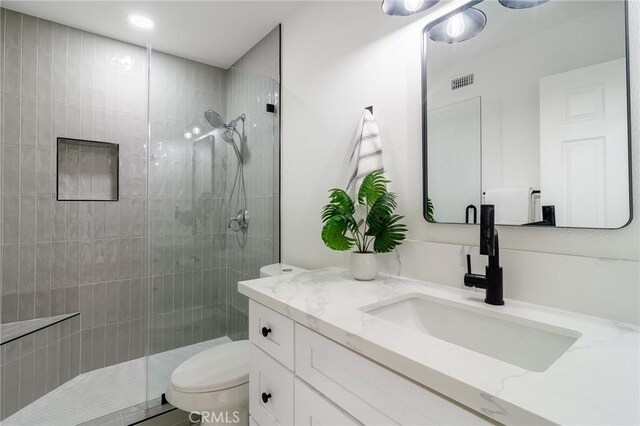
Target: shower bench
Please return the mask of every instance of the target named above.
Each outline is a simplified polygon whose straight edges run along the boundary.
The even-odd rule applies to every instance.
[[[78,375],[80,371],[80,313],[67,314],[10,323],[0,324],[0,363],[2,371],[0,383],[0,392],[3,396],[0,422],[44,395]]]

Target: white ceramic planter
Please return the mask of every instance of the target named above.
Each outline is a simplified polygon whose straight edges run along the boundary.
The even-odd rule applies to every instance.
[[[368,281],[375,279],[377,277],[379,270],[378,261],[376,253],[364,253],[352,252],[350,260],[350,268],[352,276],[357,280]]]

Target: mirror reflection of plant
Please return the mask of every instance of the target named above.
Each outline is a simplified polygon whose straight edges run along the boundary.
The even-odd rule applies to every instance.
[[[365,177],[358,193],[357,205],[364,210],[364,219],[356,220],[356,204],[343,189],[330,189],[329,202],[323,209],[322,214],[323,227],[322,232],[322,239],[326,246],[334,250],[345,251],[357,246],[357,252],[362,253],[372,252],[381,253],[390,252],[406,238],[407,226],[399,222],[404,217],[392,213],[397,206],[395,194],[387,191],[386,184],[390,182],[384,178],[380,172],[373,172]]]
[[[426,217],[428,222],[433,223],[438,223],[435,219],[434,208],[433,201],[429,198],[427,198],[427,202]]]

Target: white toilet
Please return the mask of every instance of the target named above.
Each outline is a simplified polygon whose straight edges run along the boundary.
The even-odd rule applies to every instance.
[[[291,275],[303,272],[307,272],[307,269],[297,267],[281,263],[266,265],[260,268],[260,278],[269,277],[279,275]]]
[[[249,386],[249,340],[242,340],[216,346],[197,354],[184,362],[172,373],[170,381],[166,394],[166,398],[173,406],[190,413],[194,412],[201,415],[201,424],[235,424],[244,425],[248,424]]]
[[[225,424],[248,425],[249,391],[249,340],[240,340],[219,345],[199,353],[183,362],[172,373],[166,395],[166,400],[179,409],[190,413],[194,412],[200,415],[202,424]],[[265,266],[260,269],[260,278],[284,274],[292,274],[307,271],[303,269],[284,264],[274,264]]]

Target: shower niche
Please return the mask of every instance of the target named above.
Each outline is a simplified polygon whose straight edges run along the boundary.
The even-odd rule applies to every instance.
[[[114,143],[65,138],[57,138],[57,165],[56,192],[58,201],[118,201],[119,187],[119,145]]]

